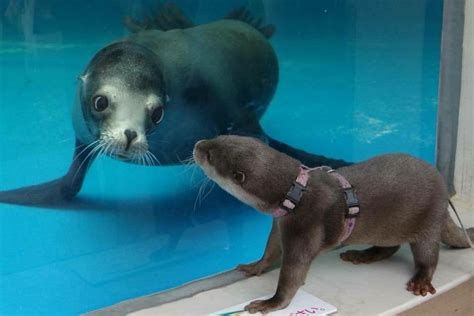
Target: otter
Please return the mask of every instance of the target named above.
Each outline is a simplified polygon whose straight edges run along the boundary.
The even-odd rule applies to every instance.
[[[421,160],[405,154],[390,154],[382,155],[354,165],[333,170],[323,167],[311,169],[302,166],[301,162],[268,146],[259,140],[250,137],[236,136],[220,136],[210,140],[196,142],[193,153],[194,159],[207,175],[226,191],[248,205],[274,217],[271,232],[262,258],[257,262],[238,266],[238,270],[244,271],[248,275],[258,275],[282,257],[282,262],[277,290],[274,296],[268,300],[254,301],[244,308],[251,313],[261,312],[266,313],[287,307],[298,289],[304,282],[311,263],[318,254],[341,245],[369,244],[374,246],[361,251],[350,250],[341,254],[343,260],[355,263],[369,263],[391,257],[403,243],[409,243],[414,257],[415,273],[407,284],[407,290],[416,295],[434,294],[436,290],[430,282],[437,265],[440,242],[459,248],[469,247],[470,242],[449,216],[448,209],[449,196],[443,178],[435,168]],[[474,228],[469,228],[468,233],[473,240]]]

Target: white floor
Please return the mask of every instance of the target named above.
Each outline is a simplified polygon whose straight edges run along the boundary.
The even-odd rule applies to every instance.
[[[368,265],[355,265],[339,260],[339,253],[346,250],[331,251],[316,258],[308,275],[304,290],[338,307],[338,315],[393,315],[429,299],[434,296],[424,297],[416,297],[405,290],[405,284],[413,273],[413,262],[409,247],[403,246],[392,258]],[[224,287],[200,293],[192,297],[155,307],[142,310],[128,314],[135,316],[168,315],[204,315],[265,295],[274,293],[277,283],[279,270],[275,270],[258,277],[249,278]],[[456,250],[442,247],[438,267],[434,277],[433,284],[437,290],[437,295],[450,289],[472,277],[474,273],[474,251],[470,249]],[[455,204],[466,227],[474,227],[474,203],[455,199]]]

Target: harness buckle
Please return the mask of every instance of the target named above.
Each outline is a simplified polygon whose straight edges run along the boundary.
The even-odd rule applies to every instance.
[[[286,196],[286,198],[295,204],[298,204],[302,196],[304,191],[306,191],[306,187],[295,181],[292,185],[289,191]]]
[[[283,209],[289,212],[293,212],[293,210],[300,201],[303,194],[306,189],[306,187],[295,181],[292,185],[289,191],[286,195],[284,200],[280,205]],[[286,199],[287,200],[293,204],[292,208],[288,207],[285,203]]]
[[[346,217],[349,218],[358,216],[359,214],[360,203],[357,196],[356,191],[355,189],[351,187],[351,188],[344,189],[344,196],[347,208]]]

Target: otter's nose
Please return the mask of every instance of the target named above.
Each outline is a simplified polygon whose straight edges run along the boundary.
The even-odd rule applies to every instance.
[[[201,144],[205,143],[207,140],[203,139],[198,141],[195,143],[195,148],[196,148]]]
[[[208,141],[206,140],[198,140],[200,141],[196,142],[193,151],[193,157],[196,162],[198,162],[198,163],[208,155],[208,150],[207,150],[204,148],[203,147],[204,143]]]
[[[128,150],[130,146],[134,139],[138,136],[136,132],[132,130],[128,129],[127,128],[124,132],[125,136],[126,136],[127,142],[125,150]]]

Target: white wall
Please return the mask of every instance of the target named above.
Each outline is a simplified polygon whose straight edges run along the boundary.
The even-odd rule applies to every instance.
[[[456,159],[455,168],[455,177],[454,182],[456,190],[461,199],[474,202],[474,0],[466,0],[463,50],[462,73],[461,98],[460,104]]]

